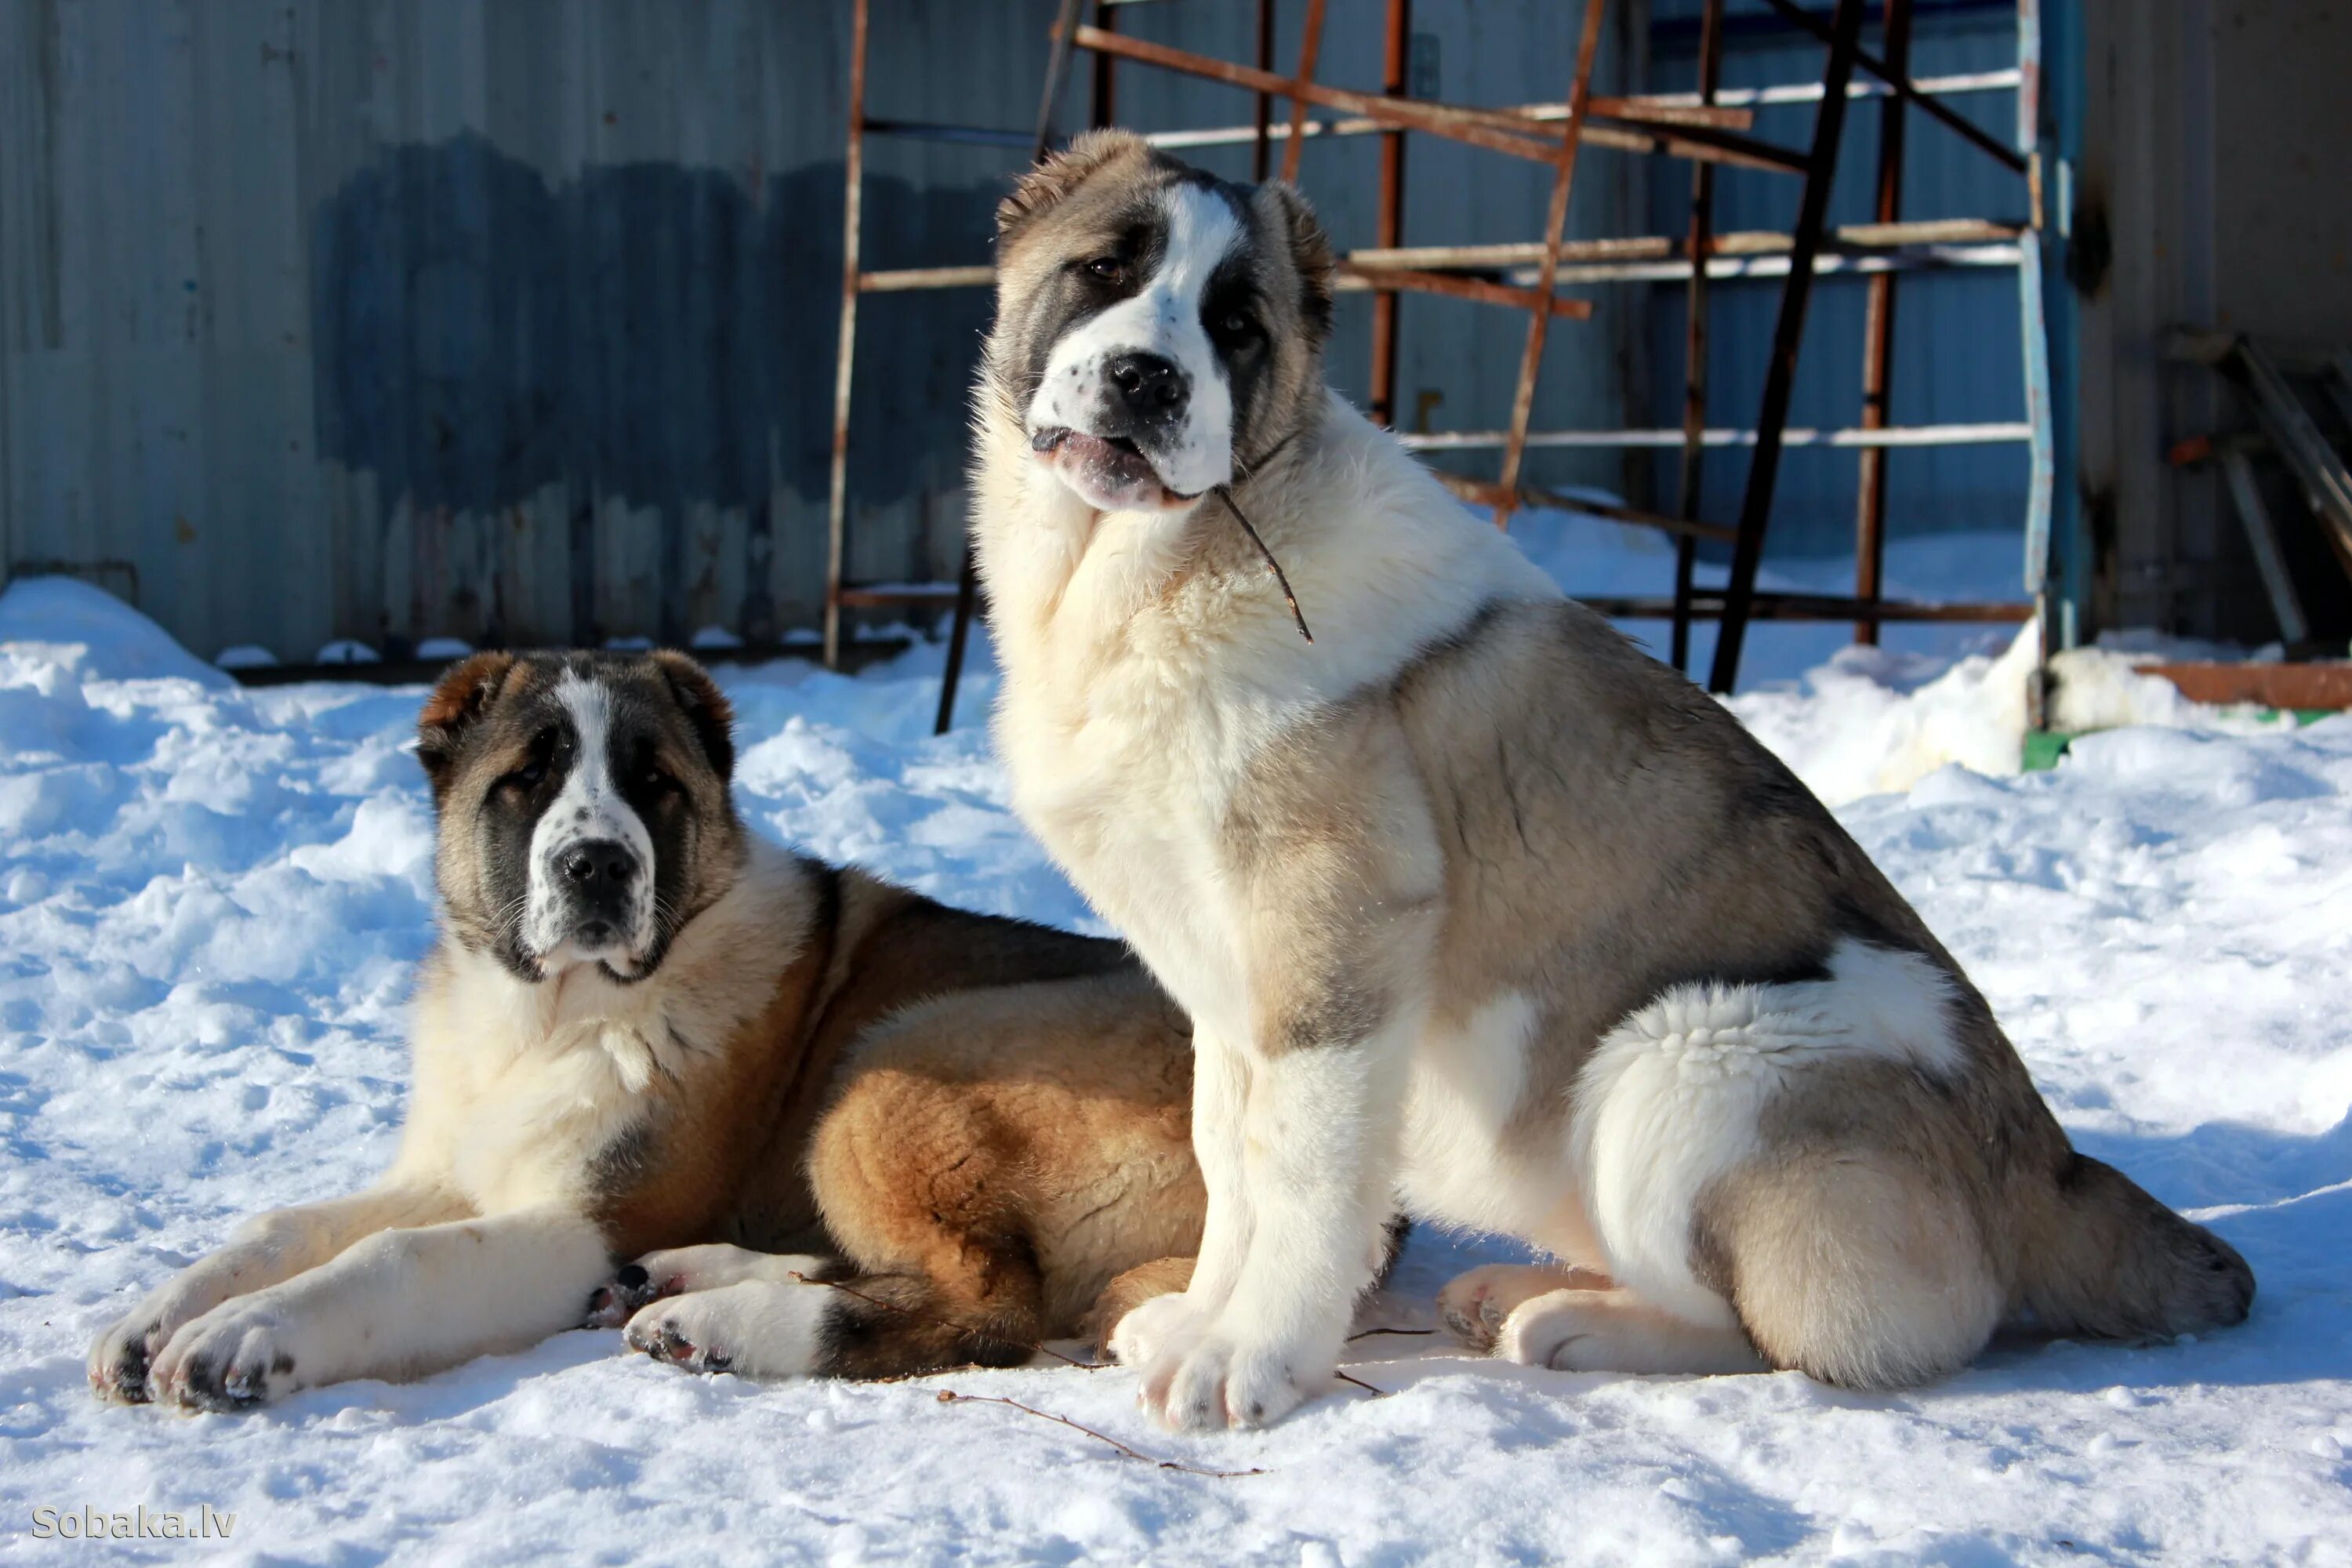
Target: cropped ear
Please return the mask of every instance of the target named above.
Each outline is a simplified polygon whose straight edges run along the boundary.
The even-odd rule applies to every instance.
[[[437,804],[445,793],[467,731],[481,717],[503,687],[519,660],[510,653],[486,650],[465,658],[446,672],[420,711],[417,753],[431,783]]]
[[[997,212],[997,232],[1000,242],[1011,237],[1016,231],[1059,203],[1098,169],[1122,156],[1149,153],[1149,143],[1131,132],[1112,129],[1090,131],[1076,137],[1066,150],[1049,154],[1044,162],[1020,178],[1013,190],[1001,204]]]
[[[1292,258],[1301,279],[1300,309],[1302,317],[1318,343],[1328,336],[1331,323],[1336,262],[1329,238],[1305,197],[1292,184],[1276,179],[1260,186],[1259,201],[1268,206],[1275,234],[1286,237]]]
[[[698,662],[684,653],[665,649],[651,656],[666,679],[676,701],[692,724],[712,768],[722,784],[730,779],[734,755],[731,730],[733,716],[731,705],[705,668]]]

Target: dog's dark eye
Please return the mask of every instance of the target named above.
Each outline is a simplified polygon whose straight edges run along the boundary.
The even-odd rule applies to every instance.
[[[640,781],[642,787],[650,792],[663,792],[676,787],[676,782],[658,765],[649,765],[641,773]]]
[[[1229,310],[1222,315],[1215,323],[1215,334],[1220,342],[1229,346],[1238,346],[1248,342],[1257,334],[1258,327],[1253,317],[1242,310]]]
[[[526,794],[536,787],[546,775],[547,766],[543,761],[535,760],[499,778],[494,787],[495,791]]]
[[[1092,276],[1105,282],[1117,284],[1124,281],[1127,272],[1126,265],[1116,257],[1103,257],[1089,260],[1085,264],[1087,271]]]

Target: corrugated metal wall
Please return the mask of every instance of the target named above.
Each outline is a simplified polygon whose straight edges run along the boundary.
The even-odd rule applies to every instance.
[[[346,637],[395,654],[430,636],[520,642],[687,637],[709,625],[761,640],[814,621],[819,593],[838,246],[847,5],[838,0],[0,0],[0,536],[11,571],[74,568],[127,595],[201,653],[256,642],[293,661]],[[861,320],[855,576],[941,576],[956,560],[965,387],[987,301],[974,293],[868,300]],[[877,0],[874,114],[1021,127],[1032,119],[1051,1]],[[944,144],[875,143],[867,195],[869,267],[983,259],[993,201],[1018,154]],[[1447,97],[1494,103],[1558,97],[1565,86],[1574,9],[1533,0],[1424,6],[1419,57]],[[1401,405],[1441,429],[1502,423],[1521,318],[1445,300],[1406,304]],[[1540,225],[1542,171],[1426,141],[1412,149],[1409,233],[1469,239],[1529,238]],[[1639,302],[1620,301],[1596,324],[1556,333],[1540,424],[1619,423]],[[1246,121],[1247,94],[1125,68],[1120,117],[1143,126]],[[1373,143],[1310,145],[1306,179],[1344,243],[1370,237]],[[1240,0],[1126,12],[1143,35],[1240,58],[1251,47],[1251,7]],[[1593,159],[1580,189],[1578,232],[1622,232],[1641,196],[1638,164]],[[1326,79],[1376,83],[1378,31],[1343,19],[1364,0],[1343,0],[1324,52]],[[1368,303],[1343,310],[1335,374],[1361,388]],[[1539,478],[1617,479],[1615,458],[1548,456]],[[1639,40],[1612,42],[1608,74],[1630,81]],[[1204,160],[1245,174],[1243,150]]]
[[[431,636],[518,642],[685,637],[710,625],[760,641],[812,625],[818,606],[836,289],[847,3],[826,0],[0,0],[0,537],[11,571],[72,568],[127,595],[201,652],[256,642],[293,661],[346,637],[396,653]],[[867,297],[860,320],[854,577],[946,576],[959,548],[964,395],[987,300],[974,293]],[[874,114],[1020,128],[1031,119],[1051,0],[876,0]],[[1895,410],[1904,424],[2015,417],[2020,403],[2014,279],[2007,272],[1909,277],[1901,285]],[[1676,287],[1593,285],[1597,320],[1553,332],[1538,428],[1679,423],[1681,296]],[[1019,158],[998,148],[870,142],[866,264],[889,268],[982,260],[995,197]],[[1556,100],[1564,90],[1578,8],[1534,0],[1418,6],[1416,85],[1460,102]],[[1399,423],[1442,431],[1504,425],[1525,319],[1465,302],[1407,296],[1402,309]],[[1425,137],[1408,154],[1407,240],[1524,240],[1538,233],[1548,176],[1540,168]],[[1895,455],[1890,519],[1895,532],[2015,527],[2023,507],[2023,452],[1999,447]],[[1687,165],[1599,153],[1583,163],[1571,226],[1579,234],[1681,230]],[[1834,282],[1817,294],[1793,412],[1799,424],[1847,425],[1857,411],[1861,292]],[[1906,216],[2021,211],[2019,183],[1940,129],[1914,120]],[[1855,465],[1851,453],[1791,451],[1783,468],[1775,552],[1847,549]],[[1717,291],[1713,423],[1751,419],[1778,285],[1756,281]],[[1691,79],[1694,0],[1658,0],[1603,43],[1603,86],[1683,87]],[[2000,4],[1923,5],[1913,67],[1921,75],[2011,64],[2014,11]],[[1230,88],[1122,67],[1118,118],[1146,130],[1246,121],[1253,99]],[[1377,144],[1362,138],[1309,143],[1304,180],[1343,246],[1371,240]],[[1143,36],[1239,59],[1254,47],[1248,0],[1127,8],[1120,26]],[[1669,491],[1667,470],[1648,456],[1548,451],[1530,458],[1534,479]],[[1375,0],[1339,0],[1322,55],[1325,79],[1370,86],[1380,77]],[[1804,80],[1820,70],[1817,46],[1734,26],[1727,83]],[[1786,227],[1797,183],[1734,171],[1720,184],[1723,227]],[[1331,367],[1343,390],[1363,391],[1370,301],[1344,296]],[[1853,119],[1835,217],[1866,216],[1875,106]],[[1709,458],[1707,513],[1734,512],[1745,463],[1736,451]],[[1811,108],[1767,110],[1760,132],[1801,145]],[[2014,108],[2004,93],[1958,101],[2003,132]],[[1197,154],[1222,174],[1247,175],[1245,146]],[[1285,5],[1276,59],[1293,58],[1301,5]],[[1085,116],[1084,68],[1065,118]]]
[[[1903,274],[1898,282],[1890,399],[1895,425],[2011,422],[2025,417],[2018,279],[2012,268]],[[2026,447],[2016,444],[1898,449],[1888,459],[1887,523],[1890,538],[1960,531],[2022,533],[2029,476]],[[2028,215],[2025,181],[1915,110],[1906,122],[1902,215],[1906,221],[1973,216],[2021,221]],[[1850,427],[1860,423],[1864,286],[1853,279],[1824,279],[1812,294],[1790,420],[1798,426]],[[1799,447],[1784,454],[1768,547],[1774,555],[1851,554],[1859,481],[1854,451]],[[1752,426],[1761,394],[1781,279],[1726,281],[1711,295],[1709,424]],[[1909,63],[1915,78],[1983,72],[2015,67],[2018,58],[2017,7],[2007,0],[1916,0]],[[1759,0],[1733,0],[1722,77],[1727,89],[1819,79],[1822,47],[1782,28],[1747,26],[1766,10]],[[1881,99],[1856,100],[1848,115],[1829,222],[1843,225],[1872,221]],[[1793,221],[1801,183],[1787,177],[1731,169],[1717,179],[1717,228],[1787,230]],[[1657,288],[1651,293],[1649,326],[1654,380],[1650,423],[1679,426],[1685,308],[1679,288]],[[1656,0],[1651,82],[1656,91],[1695,87],[1697,0]],[[1743,452],[1710,451],[1703,474],[1704,514],[1725,521],[1737,518],[1747,473]],[[2016,95],[2004,90],[1950,97],[1946,102],[2007,144],[2015,143]],[[1653,182],[1649,217],[1653,232],[1680,233],[1687,226],[1688,179],[1662,166]],[[1815,106],[1799,103],[1759,110],[1756,132],[1786,146],[1807,145]],[[1658,494],[1671,500],[1675,480],[1671,458],[1656,468]],[[1877,48],[1878,7],[1873,6],[1864,47]]]

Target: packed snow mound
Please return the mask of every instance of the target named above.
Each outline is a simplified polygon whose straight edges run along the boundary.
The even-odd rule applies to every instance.
[[[19,578],[0,593],[0,644],[28,644],[58,650],[53,662],[81,676],[117,680],[166,679],[185,679],[215,689],[228,686],[230,678],[187,652],[158,625],[105,590],[66,575]],[[67,648],[79,648],[79,656],[65,654]]]
[[[1455,1271],[1515,1254],[1500,1242],[1420,1232],[1366,1320],[1349,1363],[1358,1378],[1265,1434],[1171,1437],[1137,1414],[1130,1373],[1044,1366],[864,1385],[694,1378],[622,1352],[616,1333],[581,1331],[415,1384],[331,1385],[243,1418],[100,1407],[86,1389],[82,1356],[98,1327],[258,1211],[359,1188],[391,1157],[405,1090],[403,1005],[432,928],[431,805],[409,743],[422,689],[323,683],[240,691],[184,668],[137,619],[80,598],[77,633],[49,591],[0,608],[0,1364],[6,1365],[0,1558],[94,1562],[84,1542],[34,1540],[35,1508],[233,1512],[230,1561],[523,1563],[527,1560],[1205,1563],[2346,1562],[2352,1509],[2352,719],[2252,736],[2141,727],[2085,738],[2056,772],[2006,777],[1952,715],[1994,710],[1995,666],[1850,658],[1739,712],[1818,777],[1864,793],[1839,814],[1986,992],[2077,1142],[2213,1225],[2252,1262],[2262,1291],[2244,1328],[2173,1346],[2000,1345],[1961,1376],[1904,1395],[1854,1395],[1794,1376],[1657,1379],[1518,1369],[1459,1354],[1432,1323],[1429,1298]],[[994,680],[983,649],[956,732],[930,738],[941,654],[928,647],[852,679],[793,663],[719,673],[741,719],[738,802],[760,830],[975,907],[1100,930],[1013,817],[979,723]],[[1958,760],[1892,794],[1870,746]],[[1006,1398],[1120,1440],[1147,1460],[1005,1405],[940,1402],[941,1390]]]

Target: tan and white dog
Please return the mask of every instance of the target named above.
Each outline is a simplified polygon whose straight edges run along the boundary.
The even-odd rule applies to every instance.
[[[1576,605],[1323,383],[1331,253],[1302,199],[1283,185],[1235,188],[1115,132],[1092,134],[1024,181],[1000,212],[999,306],[976,398],[975,529],[1004,679],[995,728],[1020,814],[1194,1020],[1194,1145],[1208,1184],[1208,1226],[1190,1289],[1148,1302],[1118,1326],[1112,1350],[1140,1367],[1146,1404],[1186,1427],[1272,1421],[1325,1383],[1390,1210],[1525,1238],[1559,1266],[1482,1269],[1447,1289],[1446,1315],[1473,1342],[1527,1363],[1655,1373],[1792,1368],[1848,1386],[1906,1385],[1961,1366],[2004,1321],[2084,1335],[2165,1335],[2241,1321],[2254,1282],[2234,1250],[2068,1144],[1979,994],[1906,902],[1812,796],[1720,707]],[[1316,640],[1305,642],[1240,513],[1285,564]]]
[[[106,1399],[226,1411],[341,1379],[415,1377],[593,1321],[626,1325],[632,1346],[695,1371],[884,1377],[976,1362],[1004,1365],[1186,1279],[1205,1201],[1185,1140],[1190,1068],[1185,1020],[1118,944],[949,908],[757,840],[731,805],[730,709],[707,674],[682,655],[485,654],[457,666],[423,709],[419,750],[436,799],[443,936],[423,967],[412,1026],[414,1075],[402,1144],[390,1171],[365,1193],[268,1214],[143,1300],[92,1345],[89,1376]]]

